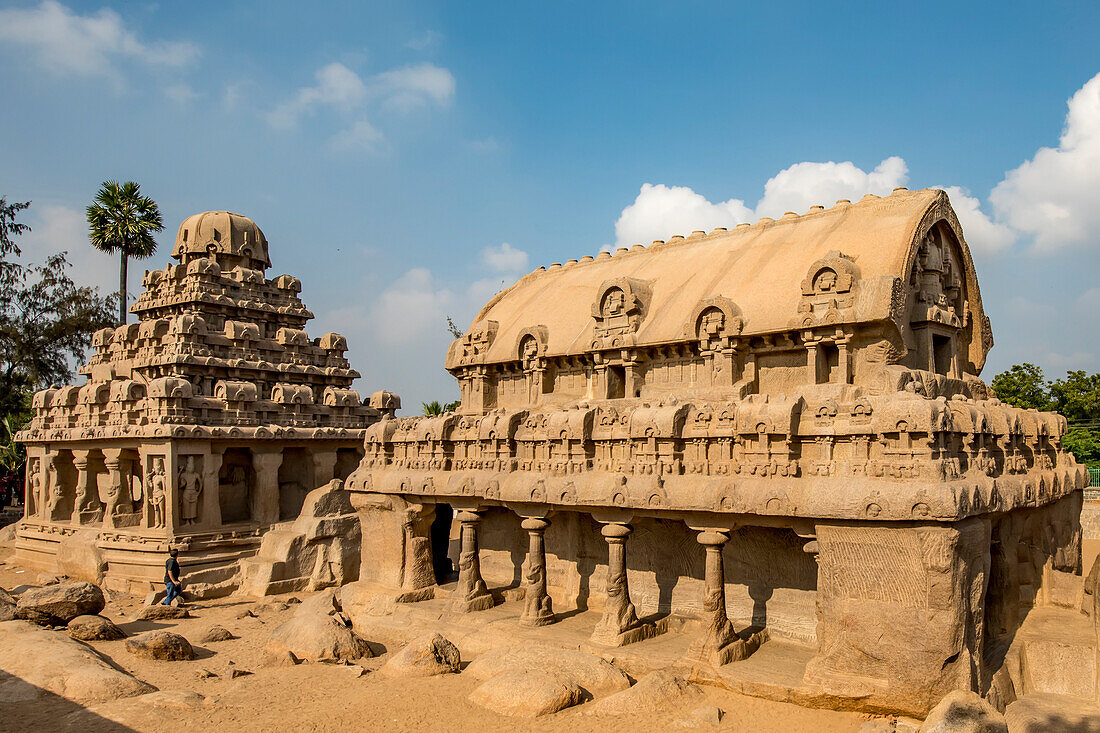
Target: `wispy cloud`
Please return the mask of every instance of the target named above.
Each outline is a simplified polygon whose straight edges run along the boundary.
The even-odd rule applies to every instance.
[[[34,61],[43,68],[56,74],[85,77],[104,76],[121,81],[121,62],[128,62],[163,67],[183,67],[199,57],[199,49],[194,43],[177,41],[146,41],[128,28],[119,14],[108,8],[84,16],[55,0],[44,0],[38,6],[29,8],[7,8],[0,11],[0,44],[27,50]]]

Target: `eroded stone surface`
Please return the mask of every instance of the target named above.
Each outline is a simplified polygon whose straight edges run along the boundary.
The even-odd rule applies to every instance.
[[[1049,733],[1055,731],[1065,731],[1075,733],[1100,733],[1100,706],[1094,701],[1064,695],[1044,694],[1032,694],[1016,700],[1007,707],[1004,717],[1009,733]]]
[[[45,624],[64,625],[77,616],[97,614],[104,609],[106,602],[102,589],[92,583],[80,582],[59,584],[32,589],[23,593],[16,606],[15,617]]]
[[[647,711],[658,712],[681,700],[702,697],[702,691],[687,679],[668,670],[658,670],[641,678],[630,688],[616,693],[585,706],[584,713],[592,715],[624,715]]]
[[[411,641],[400,651],[395,654],[381,667],[380,672],[391,677],[420,677],[451,673],[456,673],[460,670],[461,660],[459,649],[439,633],[424,635]]]
[[[589,699],[607,696],[630,687],[630,680],[626,674],[611,664],[597,656],[578,651],[540,645],[521,645],[497,648],[483,654],[469,663],[463,674],[479,680],[487,680],[504,673],[511,674],[526,670],[537,670],[557,673],[583,691]]]
[[[1008,733],[1009,729],[1003,716],[991,705],[975,693],[966,691],[955,691],[950,693],[930,712],[920,729],[920,733]]]
[[[346,626],[331,616],[320,614],[310,614],[293,617],[275,629],[265,647],[265,654],[270,659],[287,659],[287,653],[299,661],[322,662],[336,662],[349,661],[373,655],[367,643]]]
[[[237,638],[227,629],[218,625],[214,625],[199,638],[199,643],[211,643],[231,640]]]
[[[125,633],[109,619],[96,615],[83,615],[73,618],[67,625],[68,633],[72,638],[83,641],[107,641],[125,638]]]
[[[190,618],[191,616],[187,608],[181,606],[167,605],[159,604],[148,605],[142,608],[135,616],[135,620],[169,620]]]
[[[81,704],[87,704],[143,694],[154,691],[153,687],[114,667],[101,655],[89,646],[68,636],[44,629],[23,621],[0,622],[0,670],[14,676],[0,683],[0,698],[39,694],[26,686],[33,686]]]
[[[125,643],[126,650],[135,655],[140,657],[162,661],[174,661],[191,660],[195,658],[194,650],[188,641],[180,635],[172,632],[161,630],[157,630],[144,633],[128,639]]]
[[[159,716],[170,719],[172,715],[187,711],[196,711],[213,708],[215,704],[202,694],[193,691],[172,689],[153,692],[139,696],[100,704],[72,713],[65,718],[72,728],[87,725],[101,726],[103,720],[112,721],[121,725],[136,725],[150,711],[156,711]]]
[[[547,669],[521,669],[511,668],[492,677],[473,690],[469,697],[470,701],[502,715],[527,718],[534,718],[553,713],[580,703],[585,699],[585,693],[569,674],[562,671]]]

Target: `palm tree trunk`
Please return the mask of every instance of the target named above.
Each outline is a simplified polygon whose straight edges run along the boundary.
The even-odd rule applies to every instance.
[[[121,254],[120,279],[120,288],[119,292],[120,300],[120,317],[119,321],[120,325],[125,325],[127,320],[127,293],[126,289],[127,283],[127,276],[128,256],[124,249]]]

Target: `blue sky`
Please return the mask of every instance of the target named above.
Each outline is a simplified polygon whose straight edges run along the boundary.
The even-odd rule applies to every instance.
[[[1100,370],[1096,338],[1100,309],[1100,7],[1094,3],[847,3],[541,3],[88,3],[0,2],[0,195],[33,202],[26,251],[33,257],[68,248],[81,279],[112,288],[117,264],[87,246],[82,211],[103,179],[135,180],[159,202],[167,224],[157,256],[137,266],[130,291],[139,289],[141,267],[163,267],[180,220],[197,211],[226,208],[254,217],[271,242],[274,275],[286,271],[302,278],[314,336],[333,329],[348,336],[363,393],[386,387],[403,395],[408,413],[424,400],[457,398],[456,383],[442,368],[447,343],[446,314],[464,327],[491,293],[535,267],[617,246],[745,221],[904,185],[948,187],[972,248],[996,341],[984,378],[1018,361],[1035,361],[1056,377],[1069,368]]]

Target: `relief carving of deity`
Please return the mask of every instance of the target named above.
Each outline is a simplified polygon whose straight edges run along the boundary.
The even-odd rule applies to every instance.
[[[151,489],[148,497],[152,511],[152,527],[161,528],[165,527],[166,487],[164,461],[163,457],[154,457],[154,464],[150,469],[148,482]]]
[[[185,466],[180,471],[178,477],[179,481],[181,517],[182,524],[189,525],[196,523],[198,516],[198,505],[202,490],[202,477],[195,469],[194,456],[188,456]]]

